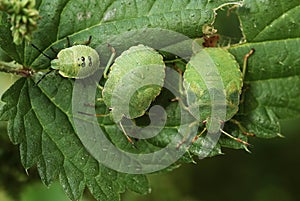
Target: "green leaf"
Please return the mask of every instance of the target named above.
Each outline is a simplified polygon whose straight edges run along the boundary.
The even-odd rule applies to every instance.
[[[39,5],[39,10],[41,17],[38,23],[38,30],[34,31],[32,43],[51,57],[55,58],[55,53],[49,49],[52,47],[59,50],[65,46],[66,42],[66,36],[69,36],[72,42],[86,41],[89,36],[93,36],[92,47],[99,47],[102,43],[104,48],[109,40],[114,36],[118,36],[119,42],[126,44],[121,44],[122,50],[128,49],[131,46],[129,38],[135,35],[134,31],[141,30],[148,28],[157,28],[177,31],[190,37],[201,36],[202,25],[213,21],[214,15],[213,9],[217,8],[226,3],[236,2],[232,0],[221,0],[217,2],[210,2],[206,0],[198,1],[197,0],[189,1],[169,0],[165,1],[161,0],[157,1],[137,1],[129,0],[123,1],[119,0],[101,1],[96,1],[93,3],[84,3],[78,0],[66,1],[68,0],[58,1],[43,0]],[[25,52],[18,54],[21,58],[17,61],[25,66],[29,66],[37,69],[48,68],[50,61],[29,45],[24,48],[18,48]],[[163,42],[149,33],[149,37],[144,35],[144,42],[148,40],[150,44],[160,43]],[[11,40],[1,41],[0,46],[7,52],[17,48],[13,45],[8,47],[4,44]],[[121,35],[129,31],[133,32],[130,35]],[[113,47],[117,49],[118,43]],[[105,52],[103,49],[98,52]]]
[[[300,2],[297,0],[286,1],[282,0],[265,1],[255,0],[244,0],[244,6],[239,9],[239,14],[243,31],[246,38],[248,42],[254,41],[259,42],[257,41],[275,40],[293,38],[298,38],[300,30],[299,22],[300,12]]]
[[[21,162],[26,169],[37,165],[42,181],[47,185],[59,177],[60,181],[69,197],[73,200],[78,200],[87,186],[97,200],[119,200],[119,194],[127,188],[142,194],[149,192],[148,182],[144,175],[134,175],[119,173],[105,167],[97,162],[87,151],[83,146],[76,134],[72,124],[71,109],[71,104],[73,81],[50,74],[36,87],[32,79],[20,79],[3,95],[2,100],[6,103],[1,112],[1,118],[9,121],[8,129],[10,138],[14,144],[20,144]],[[110,51],[105,47],[108,40],[129,30],[136,31],[146,28],[156,28],[178,31],[190,37],[200,36],[203,25],[212,21],[214,17],[213,9],[220,6],[224,3],[233,2],[224,0],[213,3],[206,1],[120,1],[96,1],[92,3],[86,3],[78,0],[62,1],[43,0],[37,2],[38,7],[41,17],[38,23],[38,30],[34,32],[32,43],[50,57],[55,58],[55,53],[49,48],[60,49],[66,46],[66,36],[69,36],[71,43],[85,41],[89,36],[93,37],[91,47],[96,48],[102,57],[100,62],[105,65],[105,53]],[[29,44],[24,46],[16,46],[8,41],[13,41],[8,26],[3,19],[0,28],[1,34],[5,40],[0,40],[0,45],[11,57],[24,66],[41,69],[50,67],[50,61],[43,55]],[[118,129],[114,127],[109,137],[116,143],[128,150],[133,150]],[[132,41],[124,44],[129,35],[122,36],[118,39],[123,42],[118,46],[117,42],[111,43],[119,53],[133,45]],[[144,147],[151,151],[157,147],[147,142],[142,141],[140,147]],[[149,43],[161,43],[160,38],[146,37]],[[104,118],[107,123],[103,126],[108,130],[112,122]],[[102,106],[99,110],[105,111],[107,109]],[[179,132],[174,128],[175,133]]]
[[[300,64],[299,53],[300,37],[299,26],[295,26],[296,20],[299,16],[299,1],[296,0],[287,2],[277,0],[272,2],[272,6],[266,4],[260,1],[245,1],[245,6],[239,9],[240,18],[244,33],[247,37],[248,43],[231,47],[229,50],[237,59],[241,66],[243,62],[243,57],[251,48],[255,48],[255,53],[249,58],[245,80],[244,95],[244,102],[241,104],[239,113],[237,117],[250,132],[255,134],[259,137],[271,137],[280,136],[280,130],[279,119],[296,118],[300,113],[300,108],[299,104],[300,100]]]
[[[251,48],[256,49],[255,54],[251,56],[247,67],[245,93],[244,102],[241,107],[240,112],[241,116],[245,122],[245,125],[250,131],[258,136],[267,137],[272,137],[277,136],[280,131],[278,119],[294,118],[299,115],[300,111],[299,103],[300,99],[299,95],[300,93],[300,81],[299,54],[297,51],[300,40],[298,39],[288,39],[284,40],[266,42],[252,43],[240,46],[230,48],[230,52],[240,58]],[[284,57],[280,55],[284,53]],[[287,51],[282,51],[284,49]]]
[[[21,162],[26,169],[37,166],[43,182],[48,186],[54,180],[59,179],[70,199],[78,200],[86,187],[97,200],[119,200],[121,193],[128,189],[144,194],[149,192],[149,185],[145,175],[135,175],[120,173],[103,166],[93,157],[83,145],[75,131],[72,110],[72,92],[74,85],[74,81],[52,73],[47,76],[39,85],[35,87],[34,82],[38,77],[18,80],[1,98],[5,103],[0,112],[0,119],[9,121],[8,132],[11,142],[20,145]],[[147,28],[156,28],[177,31],[189,37],[201,37],[202,25],[211,23],[214,18],[214,9],[225,3],[232,3],[236,1],[223,0],[215,2],[206,0],[182,1],[178,0],[138,1],[126,1],[116,0],[88,3],[77,0],[59,1],[42,0],[37,3],[41,17],[38,26],[38,30],[34,32],[33,43],[49,56],[55,59],[56,53],[50,49],[59,50],[65,47],[67,41],[65,37],[69,36],[71,43],[86,41],[89,36],[93,37],[91,46],[97,50],[101,58],[101,65],[105,66],[111,51],[106,47],[108,42],[117,50],[118,54],[137,43],[142,43],[155,48],[168,46],[174,37],[168,37],[164,43],[159,32],[142,32]],[[293,19],[298,19],[296,12],[300,5],[295,0],[289,3],[276,0],[274,5],[283,5],[281,10],[276,7],[276,16],[271,14],[272,6],[268,4],[269,12],[264,12],[264,1],[252,1],[246,0],[243,8],[240,8],[239,13],[245,36],[249,43],[234,46],[229,49],[241,66],[245,54],[252,48],[256,49],[255,54],[250,57],[246,78],[244,100],[236,117],[246,129],[260,137],[273,137],[279,133],[278,119],[290,118],[299,115],[299,55],[297,47],[299,47],[299,28],[293,24]],[[117,126],[107,117],[99,118],[100,125],[109,139],[122,150],[135,153],[148,153],[166,146],[172,138],[178,135],[181,114],[177,102],[169,102],[174,97],[164,90],[155,101],[166,108],[167,122],[160,134],[149,140],[141,140],[136,143],[139,149],[133,149]],[[33,68],[36,70],[50,68],[50,60],[43,55],[29,44],[18,46],[13,45],[5,14],[1,17],[0,32],[0,46],[13,59],[24,66]],[[209,155],[221,154],[221,145],[233,148],[242,148],[241,144],[223,137],[222,140]],[[191,148],[189,152],[195,155],[202,155],[204,150],[201,138]],[[236,131],[237,127],[229,123],[225,128],[244,139],[243,135]],[[107,113],[109,109],[100,103],[96,113],[102,114]],[[192,156],[186,154],[178,162],[192,162]],[[137,124],[147,125],[147,117],[136,119]],[[283,17],[289,16],[286,21],[280,22]],[[287,31],[283,32],[280,26],[284,26]],[[277,18],[280,23],[272,24]],[[175,83],[174,88],[178,87]]]
[[[56,85],[53,85],[46,80],[39,86],[35,86],[33,80],[24,78],[19,80],[3,95],[2,100],[7,103],[4,107],[1,114],[1,118],[9,120],[8,132],[11,139],[15,144],[20,144],[21,157],[21,161],[26,170],[36,164],[43,182],[47,185],[59,177],[65,191],[72,200],[76,200],[80,198],[86,185],[99,200],[119,200],[118,193],[123,192],[126,187],[128,182],[135,182],[135,187],[130,188],[144,194],[149,191],[147,181],[143,175],[128,175],[111,170],[98,163],[85,149],[76,135],[70,120],[70,107],[71,95],[68,95],[68,91],[72,91],[73,86],[72,81],[58,77],[54,77]],[[49,82],[54,79],[48,79]]]

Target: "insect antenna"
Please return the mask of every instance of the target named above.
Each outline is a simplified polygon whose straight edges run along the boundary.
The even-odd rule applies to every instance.
[[[38,47],[33,44],[31,44],[32,46],[33,47],[37,50],[43,55],[50,60],[51,60],[53,59],[38,48]],[[42,76],[38,81],[39,82],[35,83],[35,86],[37,86],[42,80],[43,79],[54,70],[51,70],[49,71]]]
[[[51,60],[53,59],[38,48],[38,47],[33,44],[30,44],[43,55],[49,59]]]

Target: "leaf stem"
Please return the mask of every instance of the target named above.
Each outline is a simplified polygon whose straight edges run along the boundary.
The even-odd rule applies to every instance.
[[[10,62],[6,62],[0,61],[0,72],[3,72],[13,74],[19,75],[23,77],[29,77],[33,75],[33,70],[28,68],[25,68],[22,66],[21,65]]]

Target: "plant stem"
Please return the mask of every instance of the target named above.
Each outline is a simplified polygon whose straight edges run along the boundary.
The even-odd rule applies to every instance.
[[[0,61],[0,72],[11,73],[11,74],[15,74],[25,77],[29,77],[33,75],[33,73],[32,69],[27,69],[22,67],[21,65],[10,62],[6,62]]]

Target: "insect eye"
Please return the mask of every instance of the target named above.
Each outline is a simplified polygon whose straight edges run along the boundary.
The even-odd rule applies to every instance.
[[[83,61],[85,61],[85,57],[82,56],[81,59],[81,61],[85,62]]]

